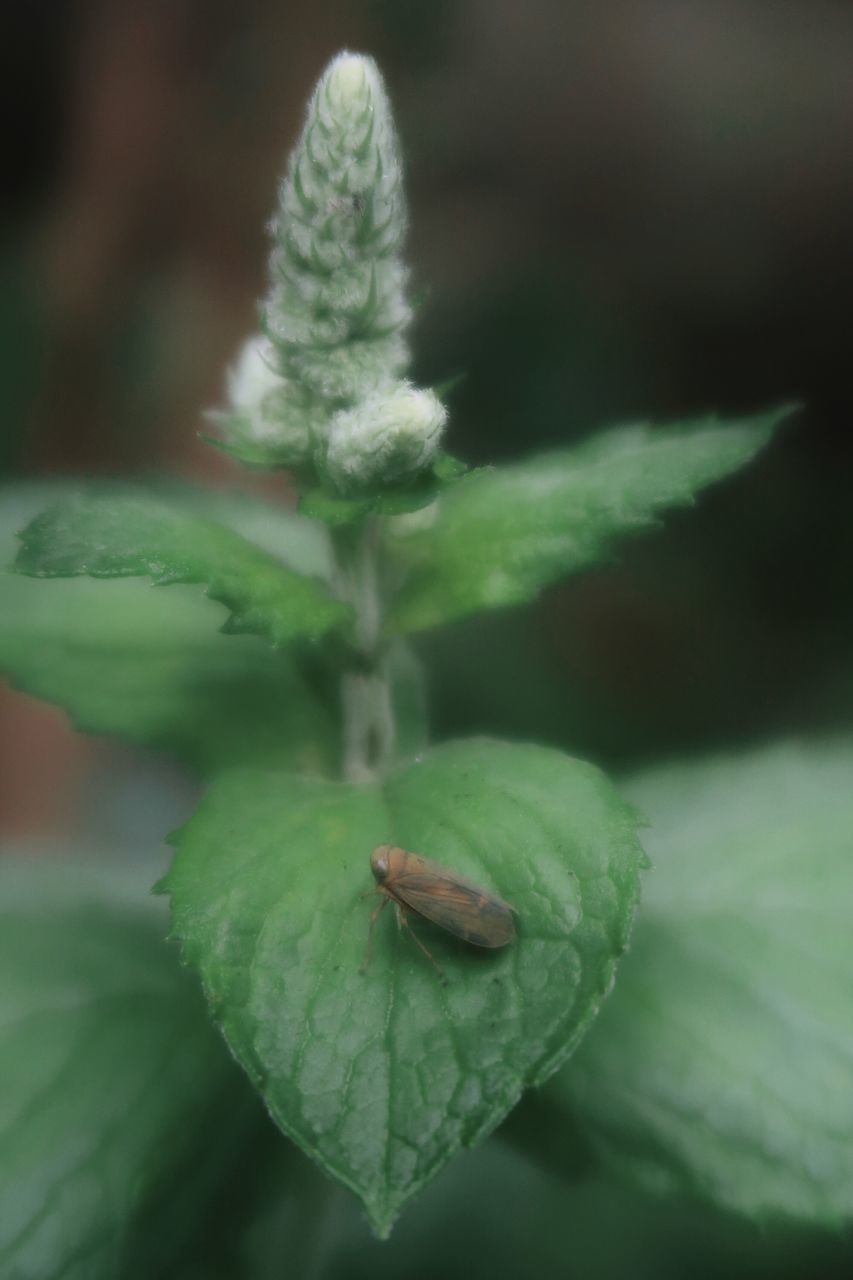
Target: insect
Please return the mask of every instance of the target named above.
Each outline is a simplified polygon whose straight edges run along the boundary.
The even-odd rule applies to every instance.
[[[485,948],[497,948],[509,944],[515,937],[514,908],[497,895],[439,864],[418,854],[390,845],[380,845],[371,853],[370,865],[381,900],[375,907],[370,920],[367,952],[362,972],[370,962],[374,927],[380,913],[389,901],[394,903],[399,927],[408,929],[413,940],[444,979],[444,975],[430,952],[413,931],[407,920],[409,911],[413,911],[466,942]]]

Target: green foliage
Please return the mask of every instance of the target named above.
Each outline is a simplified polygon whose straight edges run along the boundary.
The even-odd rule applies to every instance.
[[[432,466],[413,481],[405,484],[385,485],[374,492],[356,497],[345,497],[321,485],[306,491],[300,499],[300,511],[303,515],[324,521],[330,525],[346,525],[362,521],[371,514],[393,516],[415,512],[433,503],[445,487],[459,479],[466,471],[465,464],[447,454],[440,452]]]
[[[372,1260],[361,1236],[355,1274],[499,1274],[566,1273],[566,1247],[521,1248],[500,1166],[560,1214],[597,1158],[647,1187],[700,1191],[717,1206],[826,1224],[850,1215],[853,1198],[853,994],[850,938],[853,745],[782,750],[646,775],[628,789],[655,821],[656,872],[624,977],[586,1041],[628,942],[644,862],[634,811],[595,768],[544,747],[482,740],[430,747],[423,671],[399,635],[533,598],[546,585],[602,561],[619,535],[636,533],[751,460],[789,412],[613,430],[578,447],[475,473],[437,449],[448,414],[434,393],[401,381],[409,362],[402,168],[389,102],[373,60],[346,52],[325,71],[280,191],[263,337],[249,338],[231,380],[220,447],[251,466],[294,466],[302,514],[166,485],[7,495],[0,503],[0,536],[27,523],[15,568],[0,583],[0,662],[17,686],[62,705],[80,727],[175,751],[210,778],[206,799],[175,839],[178,851],[162,887],[171,895],[172,933],[202,981],[210,1013],[278,1126],[326,1173],[359,1195],[378,1235],[457,1153],[489,1136],[531,1086],[546,1086],[518,1110],[503,1136],[546,1168],[533,1171],[501,1144],[472,1197],[483,1246],[473,1264],[460,1261],[472,1218],[444,1203],[415,1243],[441,1235],[447,1265]],[[216,1199],[238,1154],[263,1183],[254,1098],[225,1054],[151,907],[133,907],[115,880],[2,869],[0,1035],[4,1041],[0,1246],[7,1273],[21,1280],[193,1276],[264,1276],[322,1274],[323,1204],[340,1193],[289,1149],[273,1214],[219,1215]],[[371,903],[370,850],[387,842],[420,853],[501,894],[516,909],[518,937],[501,950],[469,946],[416,916],[410,927],[434,955],[445,981],[389,910],[377,923],[372,963],[364,969]],[[328,1248],[329,1274],[349,1275],[351,1254]],[[644,1274],[617,1239],[620,1270]],[[546,1234],[539,1205],[523,1231]],[[505,1197],[496,1222],[489,1187]]]
[[[111,734],[127,742],[166,750],[204,774],[229,766],[253,762],[331,773],[338,755],[335,711],[311,685],[290,656],[275,653],[253,636],[228,639],[215,631],[219,611],[192,593],[177,589],[166,599],[154,602],[135,584],[87,583],[82,587],[63,581],[39,598],[32,597],[0,617],[0,665],[16,687],[65,708],[77,729],[98,734]],[[1,594],[16,605],[21,598],[15,589]]]
[[[92,578],[39,581],[16,575],[0,576],[0,667],[18,688],[63,706],[77,728],[167,750],[202,772],[255,761],[313,772],[332,772],[338,759],[336,707],[298,655],[273,650],[259,637],[221,635],[223,609],[191,587],[175,585],[167,592],[155,592],[142,580],[105,581]],[[263,545],[286,544],[294,570],[320,575],[328,573],[327,555],[311,523],[254,503],[225,496],[181,494],[182,502],[205,515],[214,515]],[[65,490],[42,485],[6,491],[0,498],[0,563],[10,563],[15,550],[12,532]]]
[[[219,779],[178,841],[179,852],[164,885],[172,897],[174,930],[188,962],[200,970],[211,1007],[232,1049],[262,1093],[274,1120],[327,1170],[362,1196],[376,1230],[386,1232],[402,1207],[462,1146],[474,1144],[494,1128],[527,1085],[541,1083],[577,1045],[607,990],[626,940],[638,890],[639,849],[632,815],[597,770],[552,751],[483,741],[438,748],[380,785],[352,786],[246,771]],[[425,958],[388,918],[378,922],[372,965],[362,974],[370,911],[368,851],[386,841],[420,851],[499,891],[518,911],[520,937],[502,952],[479,952],[434,929],[416,924],[449,980],[445,987]]]
[[[388,654],[388,672],[392,698],[395,729],[395,756],[400,761],[408,761],[425,750],[429,742],[429,723],[426,685],[422,663],[409,646],[401,640],[390,647]]]
[[[850,1265],[843,1242],[792,1229],[760,1231],[744,1221],[690,1201],[653,1198],[599,1175],[568,1182],[534,1165],[502,1141],[502,1132],[454,1163],[405,1213],[388,1241],[370,1240],[355,1206],[343,1192],[319,1185],[322,1178],[284,1146],[253,1221],[239,1239],[239,1266],[226,1273],[250,1280],[281,1280],[284,1258],[292,1276],[322,1276],[324,1280],[515,1280],[529,1275],[539,1280],[685,1280],[802,1280],[803,1276],[846,1277]],[[305,1220],[315,1223],[316,1235],[305,1240]]]
[[[0,1274],[20,1280],[114,1280],[118,1276],[151,1277],[186,1244],[258,1121],[257,1108],[211,1028],[194,984],[183,979],[174,955],[162,943],[166,922],[138,883],[108,867],[43,866],[6,857],[0,864],[0,1049],[3,1064],[0,1115],[3,1157],[0,1163]]]
[[[547,583],[592,566],[607,555],[614,537],[647,529],[665,509],[691,503],[696,492],[740,468],[756,454],[791,410],[785,407],[750,419],[724,423],[713,418],[665,428],[634,426],[612,430],[579,447],[539,456],[514,465],[470,473],[443,497],[433,522],[398,536],[394,549],[399,566],[407,576],[392,612],[392,620],[400,629],[417,631],[479,610],[521,603],[534,597]]]
[[[621,970],[617,990],[575,1060],[548,1088],[552,1103],[580,1121],[609,1162],[644,1185],[679,1187],[701,1192],[719,1204],[763,1219],[777,1214],[828,1224],[849,1217],[853,1200],[853,997],[850,920],[853,912],[853,743],[841,742],[820,746],[779,746],[739,758],[651,771],[626,788],[655,824],[647,842],[656,869],[649,878],[630,956]]]
[[[287,568],[283,562],[229,529],[148,494],[109,493],[73,496],[44,511],[21,533],[22,547],[16,562],[17,571],[36,577],[65,577],[83,575],[105,578],[147,576],[156,584],[202,583],[208,595],[231,610],[222,630],[233,633],[248,632],[266,637],[277,647],[301,637],[315,639],[331,629],[344,627],[349,613],[323,585]]]
[[[247,439],[236,438],[234,426],[239,420],[236,415],[229,415],[225,421],[231,425],[232,434],[227,438],[218,438],[206,433],[199,433],[199,438],[220,452],[240,463],[248,469],[261,471],[280,469],[288,469],[292,464],[288,461],[282,462],[277,455],[274,447]]]

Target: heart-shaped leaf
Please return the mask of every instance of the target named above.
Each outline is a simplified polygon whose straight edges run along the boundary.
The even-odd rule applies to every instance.
[[[178,840],[179,852],[164,886],[172,895],[174,933],[183,941],[185,959],[200,970],[211,1006],[234,1052],[261,1091],[276,1122],[324,1168],[359,1194],[378,1233],[386,1233],[401,1208],[461,1147],[477,1142],[497,1125],[527,1085],[541,1083],[578,1044],[609,987],[634,914],[642,855],[635,834],[635,816],[596,769],[545,748],[478,741],[440,747],[384,783],[355,786],[247,770],[220,777]],[[413,925],[448,977],[446,986],[390,915],[377,922],[373,963],[362,973],[371,903],[370,851],[386,841],[422,853],[509,899],[518,912],[518,939],[500,952],[476,949],[416,919]]]

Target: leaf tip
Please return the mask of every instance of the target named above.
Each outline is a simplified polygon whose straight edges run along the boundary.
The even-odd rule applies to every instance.
[[[381,1207],[368,1201],[364,1201],[365,1212],[371,1229],[375,1237],[380,1241],[386,1241],[390,1236],[394,1225],[399,1214],[384,1203]]]
[[[802,400],[792,400],[779,406],[774,410],[769,411],[769,415],[777,422],[790,417],[806,408],[806,402]]]
[[[766,446],[773,437],[780,426],[805,408],[805,403],[801,401],[790,401],[757,415],[752,419],[747,421],[744,426],[751,429],[754,435],[760,438],[756,451]]]

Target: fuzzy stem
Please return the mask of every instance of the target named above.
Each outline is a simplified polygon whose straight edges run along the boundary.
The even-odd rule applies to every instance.
[[[355,613],[354,642],[349,663],[341,674],[341,702],[343,722],[343,774],[348,781],[368,781],[382,776],[394,753],[395,726],[387,660],[381,638],[383,607],[379,570],[381,530],[379,521],[373,517],[357,527],[333,530],[332,539],[336,560],[337,596],[352,605]]]

